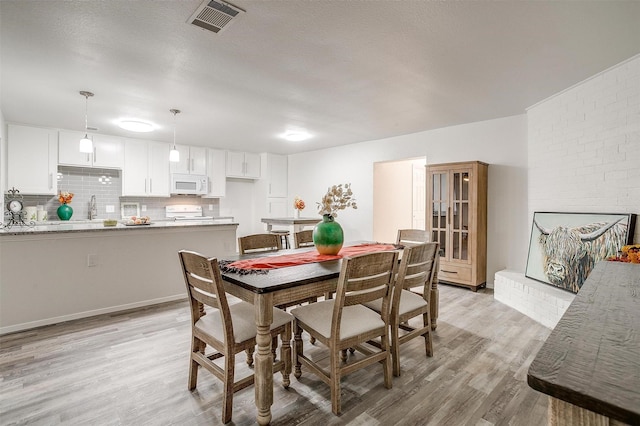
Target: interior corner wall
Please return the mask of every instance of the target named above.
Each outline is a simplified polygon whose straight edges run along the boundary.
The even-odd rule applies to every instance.
[[[515,116],[443,128],[406,135],[309,152],[290,155],[288,159],[289,186],[288,193],[298,195],[308,204],[302,216],[313,217],[316,213],[316,202],[320,200],[329,186],[340,183],[350,182],[358,205],[358,210],[347,209],[339,212],[338,222],[343,226],[346,240],[373,240],[373,163],[380,162],[425,157],[427,164],[477,160],[489,163],[488,204],[488,238],[487,283],[492,286],[495,272],[506,268],[523,272],[526,261],[529,233],[527,221],[527,138],[526,114]]]
[[[640,213],[640,54],[532,107],[527,111],[528,123],[528,166],[529,224],[535,211],[614,213]],[[640,243],[640,221],[635,231],[634,242]]]
[[[6,123],[1,108],[0,111],[0,192],[4,193],[8,188],[6,188],[7,176],[7,136]]]

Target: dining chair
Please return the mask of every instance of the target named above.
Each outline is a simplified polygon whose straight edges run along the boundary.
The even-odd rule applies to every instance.
[[[223,398],[222,419],[225,424],[232,420],[233,393],[254,384],[254,374],[235,382],[235,354],[249,349],[254,350],[256,343],[255,307],[251,304],[243,301],[229,305],[227,299],[218,263],[216,258],[207,258],[195,252],[180,250],[179,255],[190,304],[192,332],[188,386],[189,390],[195,389],[197,384],[198,369],[201,365],[224,383]],[[291,361],[291,331],[292,315],[278,309],[273,309],[273,322],[270,330],[274,345],[277,345],[277,336],[281,337],[280,359],[273,364],[273,373],[282,372],[283,386],[287,389],[290,383]],[[213,361],[224,357],[223,368]],[[210,354],[205,353],[208,346],[212,349]],[[211,308],[205,312],[205,306]]]
[[[390,319],[391,341],[391,350],[394,376],[400,376],[400,345],[421,335],[425,341],[425,351],[427,357],[433,357],[433,348],[429,296],[429,290],[436,271],[436,259],[439,243],[433,242],[404,248],[392,296]],[[378,301],[371,301],[364,305],[378,312],[384,311],[384,305]],[[409,320],[422,315],[422,326],[409,326]],[[408,290],[418,286],[423,286],[423,294],[417,294]]]
[[[302,230],[294,234],[295,240],[294,239],[295,244],[295,248],[308,247],[314,247],[313,236],[313,230]]]
[[[237,238],[240,254],[256,253],[265,252],[277,251],[282,249],[281,239],[279,235],[275,234],[255,234]]]
[[[295,318],[295,328],[294,337],[295,347],[294,356],[295,376],[300,379],[302,364],[331,387],[331,400],[333,413],[339,415],[341,411],[340,385],[341,377],[361,368],[380,362],[383,366],[384,384],[389,390],[392,386],[391,363],[388,330],[390,297],[397,267],[398,251],[384,251],[343,258],[335,298],[295,308],[291,312]],[[301,333],[303,329],[329,349],[329,371],[319,365],[310,357],[304,355]],[[354,348],[366,355],[362,360],[359,356],[356,362],[343,364],[340,353],[348,348]],[[362,304],[381,299],[382,313],[375,312]],[[365,342],[380,337],[380,348],[362,346]]]
[[[399,229],[397,235],[397,239],[395,243],[405,245],[410,245],[423,243],[430,242],[430,236],[429,231],[417,229]]]

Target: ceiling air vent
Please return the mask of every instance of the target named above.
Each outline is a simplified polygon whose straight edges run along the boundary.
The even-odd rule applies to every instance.
[[[244,13],[245,11],[233,5],[222,1],[210,0],[205,0],[188,20],[188,22],[201,28],[217,33],[221,32],[228,27]]]

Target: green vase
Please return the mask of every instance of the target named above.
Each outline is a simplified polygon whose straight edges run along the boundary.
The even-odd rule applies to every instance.
[[[339,252],[343,245],[344,239],[343,230],[339,223],[335,221],[331,215],[325,214],[323,217],[322,221],[315,225],[313,232],[313,239],[316,249],[320,254],[335,255]]]
[[[73,213],[73,209],[69,205],[65,204],[61,204],[58,208],[57,210],[57,214],[60,220],[66,221],[70,220],[71,217]]]

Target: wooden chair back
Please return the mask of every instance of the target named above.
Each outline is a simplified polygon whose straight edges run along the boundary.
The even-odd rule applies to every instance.
[[[343,258],[336,291],[334,309],[333,313],[331,338],[336,342],[340,340],[340,327],[343,307],[369,302],[378,299],[382,299],[382,311],[381,315],[384,322],[388,324],[389,307],[390,299],[397,267],[399,253],[395,251],[382,251]]]
[[[313,230],[303,230],[295,233],[295,248],[308,247],[314,247],[313,236]]]
[[[215,258],[208,258],[198,253],[185,250],[180,250],[179,254],[191,310],[192,326],[205,314],[204,306],[208,306],[216,309],[219,313],[227,342],[234,342],[233,328],[231,316],[217,259]]]
[[[403,289],[409,289],[417,287],[422,287],[422,294],[426,301],[429,301],[429,293],[437,268],[437,264],[436,260],[439,246],[439,242],[425,243],[404,248],[400,264],[393,294],[392,309],[393,316],[399,305],[401,293]]]
[[[276,234],[255,234],[238,238],[239,253],[241,254],[265,252],[277,251],[282,249],[281,236]]]
[[[398,229],[397,239],[396,243],[404,245],[413,245],[417,244],[430,242],[430,237],[429,232],[425,230],[415,229]]]

